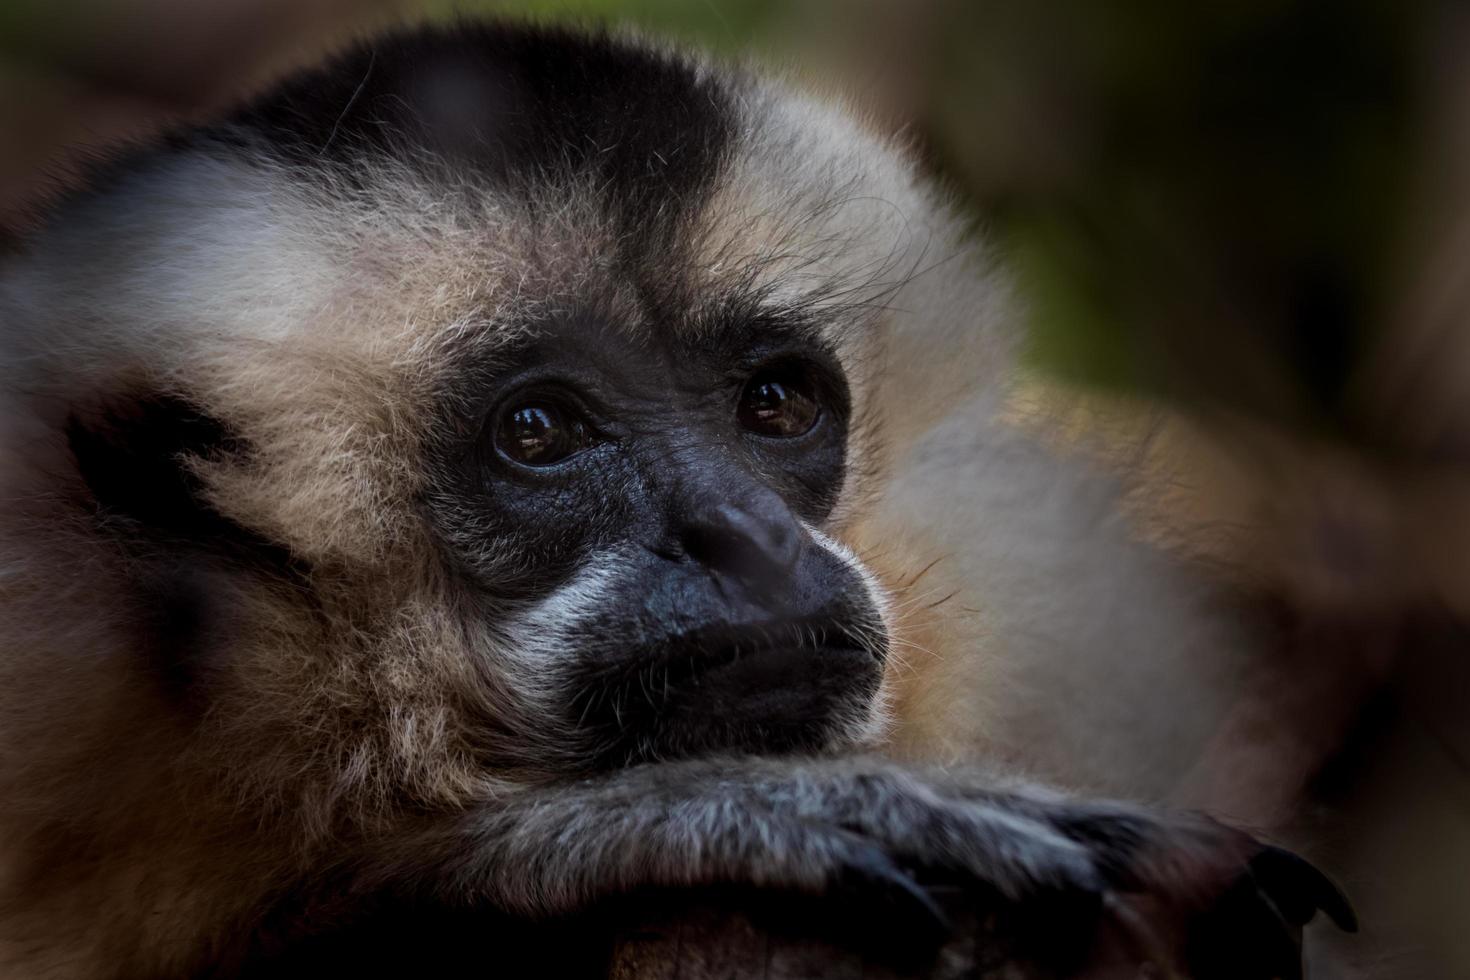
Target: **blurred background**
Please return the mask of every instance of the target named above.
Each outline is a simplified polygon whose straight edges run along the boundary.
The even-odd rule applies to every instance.
[[[1018,272],[1027,302],[1029,389],[1046,408],[1045,435],[1094,451],[1135,485],[1139,527],[1212,569],[1276,623],[1280,645],[1228,733],[1228,760],[1179,796],[1294,840],[1343,874],[1365,917],[1366,934],[1314,977],[1470,977],[1470,6],[1425,0],[1233,0],[1229,3],[919,0],[586,0],[575,2],[388,0],[0,0],[0,241],[23,232],[96,149],[205,114],[344,39],[402,19],[484,13],[629,24],[857,94],[879,126],[909,141]]]

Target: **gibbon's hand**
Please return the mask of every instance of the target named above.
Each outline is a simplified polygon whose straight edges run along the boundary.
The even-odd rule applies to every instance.
[[[1356,925],[1343,895],[1308,862],[1204,817],[1163,813],[1124,805],[1081,802],[977,774],[916,771],[878,760],[705,760],[646,765],[587,780],[524,792],[420,839],[403,853],[419,857],[403,873],[422,882],[425,854],[434,854],[440,897],[483,897],[510,912],[541,917],[576,912],[609,895],[637,890],[730,885],[806,893],[856,911],[854,923],[882,922],[914,943],[936,945],[947,937],[954,902],[994,915],[1016,939],[1020,955],[1079,968],[1091,959],[1152,964],[1164,976],[1249,980],[1300,976],[1299,929],[1321,908],[1344,930]]]

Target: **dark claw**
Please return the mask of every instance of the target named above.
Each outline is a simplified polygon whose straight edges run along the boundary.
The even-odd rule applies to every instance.
[[[1357,917],[1344,893],[1315,866],[1292,852],[1268,845],[1249,862],[1249,873],[1287,921],[1298,926],[1305,925],[1320,908],[1341,930],[1352,933],[1358,930]]]

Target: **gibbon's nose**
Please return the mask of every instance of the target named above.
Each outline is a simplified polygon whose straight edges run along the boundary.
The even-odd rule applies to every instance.
[[[803,529],[782,498],[772,490],[762,487],[735,497],[727,496],[709,497],[694,504],[684,513],[680,529],[680,544],[687,555],[707,568],[717,576],[734,580],[747,590],[763,598],[771,596],[787,585],[801,554]]]

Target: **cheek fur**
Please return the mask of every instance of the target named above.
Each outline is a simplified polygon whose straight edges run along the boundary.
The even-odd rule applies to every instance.
[[[865,564],[852,549],[816,528],[809,525],[803,525],[813,540],[835,558],[859,579],[865,592],[865,596],[877,614],[881,629],[882,654],[886,657],[888,644],[894,628],[892,599],[888,591],[879,579]]]

